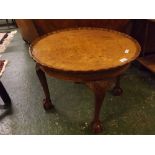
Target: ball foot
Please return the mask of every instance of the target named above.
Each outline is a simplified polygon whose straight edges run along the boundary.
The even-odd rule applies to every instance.
[[[43,102],[43,106],[46,111],[50,111],[48,110],[54,109],[54,105],[52,104],[51,100],[44,99]]]
[[[103,131],[103,127],[100,121],[96,122],[95,121],[91,123],[91,129],[93,133],[97,134],[102,132]]]
[[[119,87],[114,87],[112,92],[114,96],[121,96],[123,92],[123,90]]]

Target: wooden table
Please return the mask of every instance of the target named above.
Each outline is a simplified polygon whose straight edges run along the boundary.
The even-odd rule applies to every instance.
[[[117,79],[114,89],[114,94],[119,96],[122,92],[122,89],[120,87],[120,75],[128,68],[130,63],[138,57],[140,51],[140,47],[136,40],[125,34],[115,31],[106,29],[98,28],[75,28],[73,29],[67,29],[53,32],[38,39],[34,41],[30,47],[30,50],[32,57],[36,62],[36,72],[38,76],[44,91],[45,97],[43,103],[45,110],[48,110],[55,107],[54,106],[51,101],[48,87],[45,75],[45,73],[53,77],[65,80],[69,80],[86,84],[94,93],[95,97],[95,106],[94,117],[91,126],[93,132],[98,133],[102,131],[102,125],[99,118],[100,112],[101,107],[105,96],[106,91],[111,84],[113,80]]]

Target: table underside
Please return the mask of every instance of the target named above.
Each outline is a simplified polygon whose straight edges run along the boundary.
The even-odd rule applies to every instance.
[[[94,113],[93,120],[90,125],[91,129],[93,133],[99,133],[102,131],[103,127],[99,117],[100,117],[100,112],[102,105],[106,92],[115,80],[115,86],[113,89],[113,94],[117,96],[121,95],[123,91],[120,87],[120,76],[129,66],[129,64],[120,67],[114,68],[116,69],[109,70],[102,72],[79,73],[71,72],[63,72],[51,70],[51,69],[38,64],[36,64],[36,72],[37,74],[44,91],[45,97],[45,98],[43,101],[43,105],[45,110],[55,109],[54,108],[54,106],[51,100],[50,94],[45,74],[46,72],[49,76],[65,80],[67,80],[75,82],[79,82],[84,84],[90,88],[94,93],[95,99],[95,108]]]

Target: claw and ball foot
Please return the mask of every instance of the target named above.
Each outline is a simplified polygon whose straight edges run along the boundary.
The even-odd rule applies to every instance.
[[[91,129],[94,134],[97,134],[102,132],[103,128],[103,127],[100,120],[100,111],[102,106],[106,91],[110,84],[110,81],[98,81],[94,82],[86,83],[87,86],[94,92],[95,100],[95,107],[94,116],[93,120],[91,124]]]
[[[52,104],[51,100],[49,100],[43,99],[43,106],[45,111],[47,111],[53,109],[54,109],[54,105]]]

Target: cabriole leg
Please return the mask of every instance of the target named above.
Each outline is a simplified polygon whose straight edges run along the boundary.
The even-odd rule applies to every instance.
[[[107,89],[109,86],[110,82],[108,81],[101,81],[99,82],[92,82],[85,84],[90,88],[92,89],[90,90],[93,90],[95,97],[95,105],[94,116],[93,120],[91,124],[91,128],[93,133],[98,133],[102,132],[103,128],[103,127],[100,120],[100,112],[103,102]]]
[[[53,108],[54,108],[54,107],[51,101],[50,96],[50,95],[47,82],[45,74],[41,69],[39,65],[37,63],[36,65],[36,72],[40,81],[41,85],[42,85],[45,96],[45,99],[43,101],[43,105],[45,110],[49,110]]]

